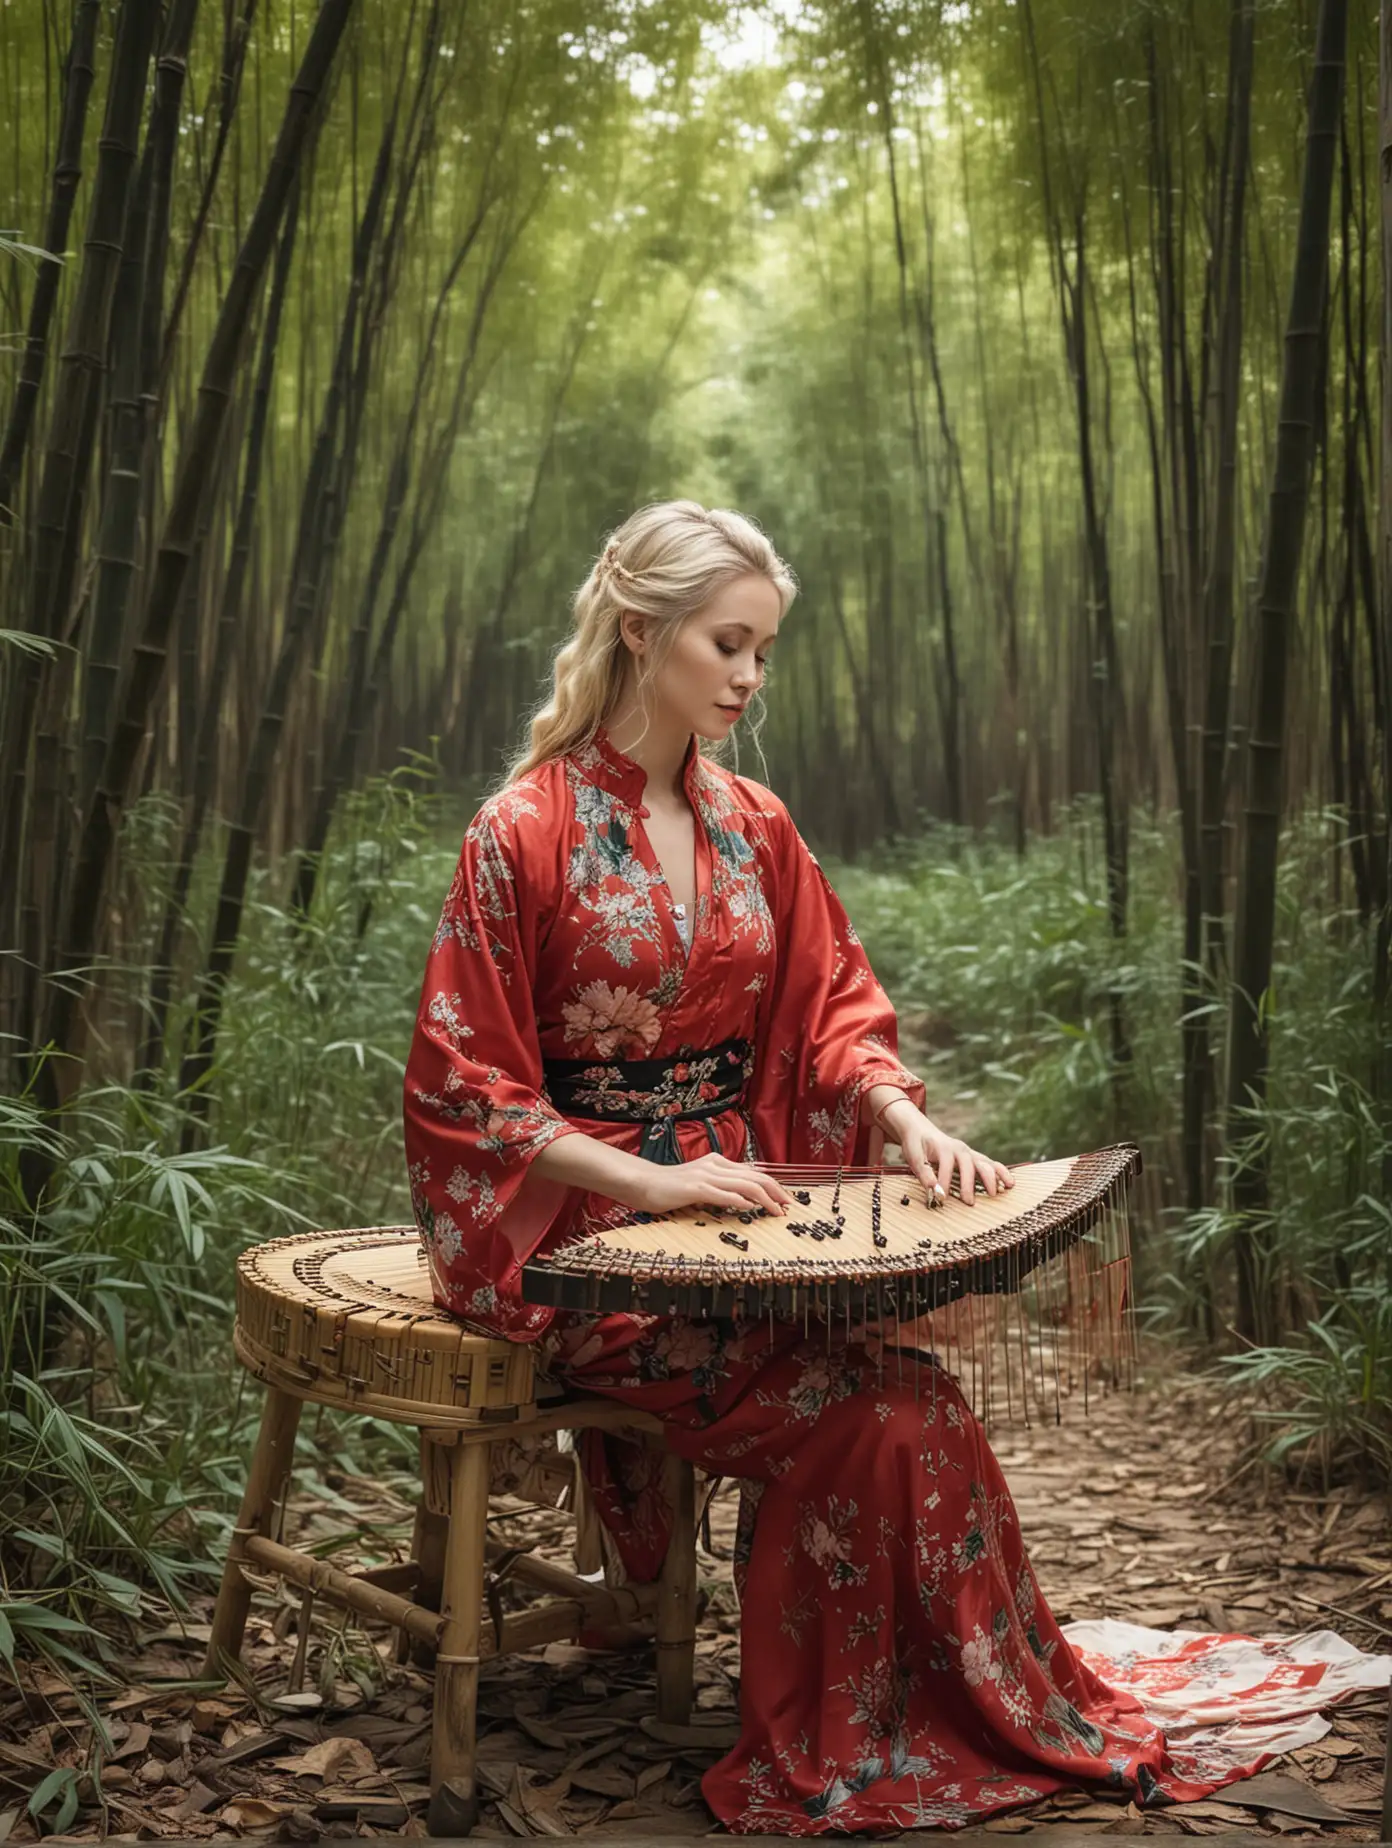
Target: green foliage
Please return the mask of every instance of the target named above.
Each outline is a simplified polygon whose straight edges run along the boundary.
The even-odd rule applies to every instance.
[[[1120,947],[1108,931],[1097,819],[1080,804],[1022,858],[936,830],[923,842],[837,873],[837,883],[877,968],[911,1027],[918,1009],[936,1049],[919,1059],[933,1102],[935,1070],[945,1095],[973,1108],[973,1144],[1006,1160],[1034,1159],[1126,1138],[1138,1140],[1165,1199],[1179,1170],[1181,960],[1176,829],[1133,821],[1131,931]],[[1257,1116],[1271,1159],[1272,1206],[1265,1228],[1265,1287],[1283,1307],[1284,1342],[1225,1358],[1221,1365],[1259,1393],[1274,1434],[1265,1454],[1273,1464],[1309,1449],[1325,1472],[1351,1464],[1383,1483],[1392,1477],[1392,1207],[1381,1195],[1380,1178],[1392,1127],[1358,1073],[1372,1073],[1377,1049],[1369,955],[1354,908],[1330,906],[1327,887],[1333,814],[1311,811],[1297,818],[1283,841],[1272,991],[1273,1055],[1268,1094]],[[1214,1333],[1225,1331],[1235,1217],[1220,1206],[1195,1216],[1165,1209],[1139,1251],[1144,1315],[1157,1331],[1192,1332],[1212,1305]],[[1133,1058],[1122,1087],[1112,1081],[1109,1010],[1112,991],[1122,994]]]
[[[227,1026],[210,1082],[217,1096],[218,1144],[181,1150],[187,1106],[176,1094],[179,1034],[189,1000],[175,1013],[166,1068],[147,1091],[114,1082],[80,1092],[56,1117],[44,1118],[29,1095],[0,1100],[0,1374],[6,1411],[0,1421],[0,1660],[26,1653],[101,1678],[106,1650],[99,1630],[138,1616],[151,1592],[177,1607],[217,1570],[249,1455],[255,1400],[229,1357],[235,1259],[248,1243],[304,1226],[398,1221],[407,1209],[399,1153],[399,1091],[424,955],[455,856],[426,838],[442,824],[416,768],[372,784],[348,804],[326,856],[313,916],[299,919],[274,900],[288,869],[263,870],[242,959],[228,993]],[[331,1418],[300,1442],[340,1468],[406,1467],[402,1433],[355,1419],[341,1436]],[[130,817],[131,850],[156,882],[163,831],[147,809]]]
[[[233,1268],[246,1243],[309,1224],[401,1222],[407,1215],[399,1152],[399,1089],[425,948],[453,870],[459,826],[444,818],[424,764],[374,782],[343,808],[308,920],[277,901],[290,884],[285,864],[261,870],[213,1074],[217,1144],[182,1151],[176,1051],[189,1000],[174,1012],[168,1068],[146,1092],[107,1082],[46,1121],[27,1095],[0,1101],[0,1358],[7,1410],[0,1428],[0,1527],[7,1592],[0,1604],[0,1660],[26,1654],[101,1677],[109,1628],[137,1616],[151,1593],[176,1605],[214,1573],[241,1485],[255,1402],[228,1361]],[[1139,1133],[1152,1174],[1175,1164],[1179,993],[1174,830],[1135,824],[1131,940],[1119,952],[1106,925],[1097,814],[1080,804],[1023,855],[941,831],[831,874],[898,1009],[931,1096],[972,1108],[974,1144],[1011,1160],[1034,1158]],[[1351,922],[1312,903],[1328,854],[1325,817],[1292,829],[1283,864],[1275,1063],[1265,1121],[1274,1151],[1273,1267],[1290,1312],[1287,1343],[1228,1361],[1273,1423],[1272,1461],[1313,1446],[1327,1470],[1353,1460],[1385,1479],[1392,1460],[1392,1217],[1372,1188],[1384,1134],[1368,1095],[1350,1078],[1370,1057],[1365,957],[1350,951]],[[1195,1294],[1213,1289],[1232,1230],[1221,1212],[1150,1228],[1143,1260],[1150,1311],[1158,1327],[1183,1328]],[[311,1480],[335,1470],[412,1475],[408,1435],[390,1426],[324,1417],[299,1440]],[[1120,991],[1135,1057],[1121,1104],[1111,1079],[1109,1008]],[[137,812],[130,826],[157,889],[164,830]],[[351,1499],[332,1498],[355,1529]]]
[[[977,1144],[1008,1160],[1032,1160],[1135,1136],[1137,1126],[1167,1127],[1178,1095],[1178,946],[1171,886],[1176,874],[1172,832],[1135,820],[1132,930],[1121,947],[1108,931],[1099,825],[1091,804],[1078,804],[1050,836],[1034,840],[1021,859],[990,843],[933,828],[925,840],[838,872],[837,883],[880,975],[906,1020],[926,1009],[939,1019],[927,1035],[951,1039],[928,1056],[959,1101],[973,1106]],[[1112,992],[1121,994],[1136,1052],[1120,1095],[1112,1076],[1109,1009]]]

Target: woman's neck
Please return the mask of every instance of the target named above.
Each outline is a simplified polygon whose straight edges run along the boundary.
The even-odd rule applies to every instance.
[[[647,720],[640,709],[621,705],[604,723],[606,732],[617,750],[629,757],[647,773],[649,790],[677,799],[684,798],[683,771],[692,735],[690,730],[676,731]]]

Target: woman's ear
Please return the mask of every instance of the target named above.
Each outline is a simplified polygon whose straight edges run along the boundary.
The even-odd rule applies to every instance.
[[[648,642],[649,618],[644,614],[633,610],[625,609],[620,616],[620,632],[625,645],[634,655],[640,655],[645,652]]]

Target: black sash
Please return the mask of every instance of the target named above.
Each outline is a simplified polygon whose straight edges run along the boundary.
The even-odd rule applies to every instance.
[[[676,1166],[683,1161],[675,1126],[682,1120],[705,1120],[711,1148],[719,1152],[719,1138],[710,1119],[742,1103],[755,1058],[752,1041],[733,1037],[713,1048],[697,1051],[683,1048],[679,1054],[641,1060],[543,1060],[544,1082],[553,1105],[566,1116],[581,1119],[640,1122],[646,1125],[638,1152],[644,1159]]]

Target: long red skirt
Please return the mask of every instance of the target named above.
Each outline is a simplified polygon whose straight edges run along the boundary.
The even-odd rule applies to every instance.
[[[757,1495],[757,1517],[742,1526],[735,1567],[741,1595],[741,1734],[736,1748],[705,1775],[702,1792],[717,1818],[732,1832],[798,1835],[963,1826],[1073,1784],[1131,1790],[1139,1803],[1195,1800],[1217,1787],[1198,1764],[1172,1752],[1133,1698],[1108,1687],[1073,1653],[1042,1596],[1024,1548],[1012,1499],[980,1426],[951,1377],[929,1358],[891,1353],[875,1361],[858,1344],[791,1327],[613,1315],[557,1318],[543,1345],[542,1362],[555,1376],[655,1414],[666,1423],[671,1448],[712,1474],[741,1478]],[[657,1577],[670,1526],[655,1448],[588,1431],[581,1457],[600,1512],[633,1579]]]

